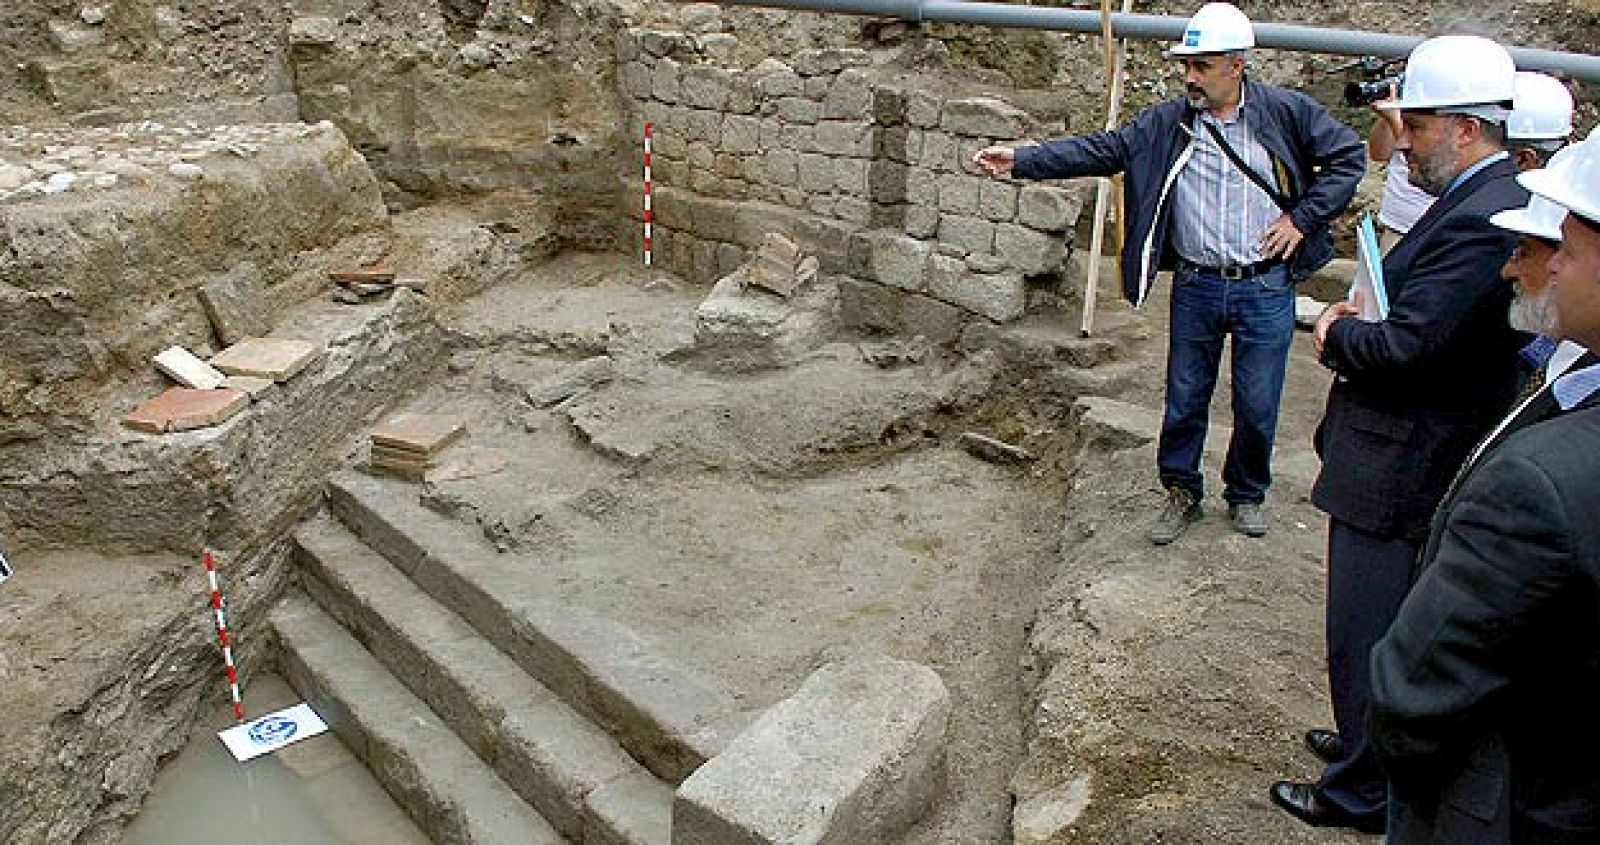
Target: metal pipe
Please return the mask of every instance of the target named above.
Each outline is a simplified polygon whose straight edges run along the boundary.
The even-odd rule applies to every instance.
[[[896,18],[912,21],[934,21],[1082,33],[1099,33],[1101,24],[1099,11],[961,0],[715,0],[723,5],[772,8]],[[1276,23],[1255,23],[1254,28],[1258,47],[1326,54],[1404,58],[1423,37]],[[1519,69],[1561,73],[1582,81],[1600,82],[1600,56],[1550,50],[1507,46]],[[1176,41],[1182,37],[1188,18],[1162,15],[1122,13],[1112,15],[1112,26],[1117,36],[1124,38]]]
[[[1080,335],[1087,338],[1091,336],[1096,312],[1099,279],[1104,261],[1104,244],[1107,212],[1112,203],[1113,177],[1100,177],[1098,181],[1087,276],[1083,294]],[[1126,40],[1114,38],[1109,0],[1101,0],[1101,34],[1106,52],[1105,69],[1109,80],[1105,129],[1109,131],[1117,125],[1123,96]],[[1122,196],[1119,191],[1116,195],[1118,238],[1120,248],[1123,215]],[[1132,0],[1122,0],[1122,13],[1130,13]]]

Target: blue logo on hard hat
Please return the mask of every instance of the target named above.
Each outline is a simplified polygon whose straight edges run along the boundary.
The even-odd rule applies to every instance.
[[[251,740],[259,745],[267,745],[279,742],[285,741],[294,736],[298,729],[297,723],[291,719],[280,716],[272,716],[263,719],[250,727],[247,732]]]
[[[1198,47],[1201,37],[1201,31],[1198,29],[1187,29],[1184,35],[1183,45],[1186,47]]]

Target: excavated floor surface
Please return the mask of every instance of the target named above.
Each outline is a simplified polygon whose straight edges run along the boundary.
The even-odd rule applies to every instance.
[[[470,431],[457,456],[505,468],[487,475],[424,484],[423,503],[478,527],[500,550],[505,577],[517,587],[626,623],[687,664],[722,680],[746,710],[762,709],[790,693],[821,663],[858,653],[883,653],[927,663],[943,676],[955,703],[949,756],[949,796],[912,836],[910,842],[999,841],[1009,826],[1008,780],[1022,750],[1020,660],[1040,574],[1055,554],[1062,481],[982,462],[957,447],[949,405],[972,401],[994,372],[981,364],[931,365],[885,371],[865,362],[854,344],[831,345],[793,368],[752,374],[713,374],[686,355],[699,293],[637,283],[639,273],[613,257],[571,256],[469,303],[450,325],[462,342],[448,380],[422,391],[407,408],[461,415]],[[521,395],[578,357],[609,352],[618,371],[615,380],[548,410],[533,409]]]
[[[517,584],[631,626],[681,661],[722,680],[749,711],[783,698],[822,662],[858,652],[883,652],[927,663],[940,673],[954,698],[947,794],[908,842],[1010,842],[1012,793],[1057,842],[1302,842],[1360,840],[1297,825],[1265,802],[1265,786],[1278,777],[1311,776],[1315,768],[1296,744],[1299,730],[1327,722],[1320,644],[1322,519],[1304,500],[1314,461],[1308,443],[1327,383],[1301,337],[1291,364],[1269,537],[1254,542],[1230,533],[1216,512],[1171,548],[1152,550],[1141,535],[1156,502],[1152,446],[1081,454],[1069,483],[1058,454],[1030,469],[982,463],[954,445],[961,431],[1031,431],[1030,443],[1071,441],[1069,431],[1040,431],[984,396],[1008,377],[986,353],[889,370],[867,364],[855,344],[832,344],[787,370],[727,375],[692,354],[693,312],[701,293],[615,256],[568,255],[464,304],[445,319],[455,350],[445,377],[417,388],[406,409],[460,414],[471,432],[446,455],[472,471],[414,487],[424,504],[478,529]],[[7,583],[9,638],[28,628],[37,647],[0,662],[8,697],[64,677],[75,660],[103,660],[149,635],[132,614],[97,613],[84,598],[104,592],[104,578],[77,578],[81,567],[52,565]],[[200,589],[192,565],[173,559],[119,564],[118,607],[171,605],[177,592]],[[583,358],[610,355],[616,378],[552,408],[535,408],[522,397]],[[1114,395],[1152,410],[1158,406],[1162,344],[1159,338],[1120,350],[1134,377]],[[1214,408],[1218,424],[1227,423],[1225,379]],[[1166,307],[1158,300],[1142,318],[1157,325]],[[72,640],[95,624],[99,638]]]

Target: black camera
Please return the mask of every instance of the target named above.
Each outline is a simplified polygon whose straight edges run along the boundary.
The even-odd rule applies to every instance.
[[[1358,78],[1347,83],[1343,91],[1344,102],[1351,107],[1362,107],[1387,98],[1398,93],[1401,82],[1400,71],[1404,68],[1405,60],[1378,56],[1363,56],[1325,70],[1329,73],[1339,73],[1353,71]]]
[[[1346,104],[1352,107],[1366,106],[1378,101],[1386,99],[1398,93],[1402,77],[1396,76],[1387,76],[1368,81],[1354,80],[1347,83],[1343,90],[1343,97]]]

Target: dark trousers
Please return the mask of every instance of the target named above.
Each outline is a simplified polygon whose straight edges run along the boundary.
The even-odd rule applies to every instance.
[[[1360,818],[1381,818],[1385,815],[1386,781],[1368,742],[1366,715],[1370,700],[1370,652],[1389,628],[1411,586],[1413,569],[1421,544],[1404,539],[1376,536],[1333,518],[1329,528],[1326,624],[1329,682],[1336,726],[1346,746],[1346,758],[1327,766],[1318,784],[1326,798]]]
[[[1295,293],[1285,267],[1249,279],[1227,280],[1215,274],[1181,268],[1174,274],[1167,365],[1165,412],[1158,450],[1158,465],[1162,486],[1187,488],[1198,497],[1204,494],[1200,467],[1208,425],[1209,409],[1217,379],[1224,341],[1231,335],[1233,431],[1223,468],[1224,497],[1229,503],[1263,502],[1271,481],[1270,463],[1295,320]]]

